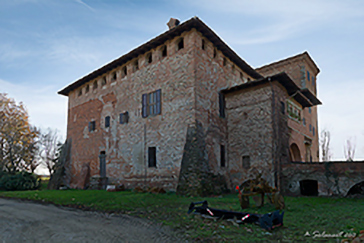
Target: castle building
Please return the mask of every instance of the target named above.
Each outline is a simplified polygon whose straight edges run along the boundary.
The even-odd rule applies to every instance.
[[[169,30],[62,89],[59,94],[68,96],[68,111],[67,138],[71,143],[71,159],[72,187],[81,188],[85,187],[84,168],[88,168],[91,177],[107,178],[109,183],[121,183],[130,188],[138,185],[159,186],[169,190],[184,188],[192,183],[197,184],[211,183],[224,181],[228,189],[260,173],[273,185],[279,186],[280,165],[290,160],[305,161],[318,161],[317,111],[316,106],[322,103],[316,98],[316,78],[319,70],[307,52],[296,56],[255,69],[250,66],[241,58],[206,25],[199,18],[195,17],[181,24],[175,18],[168,22]],[[204,173],[212,176],[203,177]]]

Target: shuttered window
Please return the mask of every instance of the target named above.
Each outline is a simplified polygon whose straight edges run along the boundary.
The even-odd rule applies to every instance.
[[[129,119],[129,113],[127,112],[123,112],[125,113],[121,113],[119,118],[120,118],[119,124],[120,122],[120,124],[124,124],[128,123]]]
[[[145,118],[149,116],[152,116],[161,114],[161,89],[160,89],[151,93],[145,94],[142,95],[142,117]]]

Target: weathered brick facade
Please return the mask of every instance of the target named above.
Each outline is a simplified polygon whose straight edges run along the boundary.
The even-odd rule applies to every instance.
[[[137,185],[154,186],[161,186],[169,190],[181,189],[185,190],[192,184],[200,183],[206,193],[207,183],[215,190],[221,185],[221,191],[254,176],[252,173],[261,172],[273,183],[277,183],[277,173],[280,161],[288,158],[288,137],[287,116],[280,112],[281,106],[293,92],[300,92],[298,86],[286,75],[275,75],[271,80],[262,76],[248,65],[238,56],[213,32],[198,18],[194,18],[178,26],[172,26],[170,30],[70,85],[58,93],[69,96],[67,137],[72,140],[71,156],[72,174],[71,187],[83,188],[82,168],[89,164],[91,176],[100,176],[100,156],[106,156],[106,173],[109,183],[121,183],[130,188]],[[160,91],[160,101],[151,99],[146,107],[143,97],[156,91]],[[250,157],[251,168],[247,170],[242,170],[242,159],[245,155]],[[157,112],[146,117],[143,107],[150,108],[156,102]],[[200,171],[211,174],[202,181],[198,178],[202,174],[190,170],[197,167],[201,167]],[[312,105],[303,100],[294,100],[299,106]],[[120,114],[128,114],[128,122],[120,122]],[[156,166],[153,165],[153,152],[155,148]],[[200,141],[198,146],[193,145],[196,139]],[[222,96],[226,104],[221,107]],[[221,108],[226,112],[221,116]]]
[[[314,161],[318,162],[319,160],[318,122],[317,113],[317,106],[312,106],[301,110],[300,119],[288,119],[288,125],[290,129],[290,144],[291,150],[296,145],[299,150],[299,155],[291,160],[311,162]],[[315,95],[317,95],[317,76],[320,70],[318,68],[307,52],[305,52],[296,56],[285,59],[256,69],[259,73],[265,76],[273,75],[282,72],[287,73],[294,82],[302,89],[307,89]],[[293,154],[295,151],[291,151]]]

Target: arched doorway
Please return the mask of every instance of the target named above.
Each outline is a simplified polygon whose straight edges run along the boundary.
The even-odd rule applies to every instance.
[[[290,160],[293,161],[301,161],[301,154],[299,149],[296,143],[292,143],[294,144],[291,144],[290,149]]]

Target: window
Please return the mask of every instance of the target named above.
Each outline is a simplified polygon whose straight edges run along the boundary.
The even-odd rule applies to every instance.
[[[203,38],[202,41],[201,46],[202,50],[205,50],[205,40]]]
[[[224,56],[223,61],[223,66],[226,66],[227,62],[226,58]]]
[[[78,93],[78,96],[81,96],[82,94],[82,89],[81,87]]]
[[[156,167],[157,160],[156,159],[156,147],[148,147],[148,167]]]
[[[244,73],[240,72],[240,79],[244,80],[243,79],[243,74]]]
[[[106,116],[105,119],[105,128],[111,127],[110,126],[110,116]]]
[[[285,114],[285,103],[281,101],[280,104],[281,102],[281,113],[284,114]]]
[[[309,107],[309,113],[311,113],[311,107]]]
[[[224,145],[220,145],[220,165],[221,167],[225,167],[225,149]]]
[[[306,127],[306,121],[304,117],[302,121],[304,127],[305,125]]]
[[[162,57],[166,57],[167,55],[167,48],[165,45],[161,47],[161,53]]]
[[[312,130],[314,137],[315,135],[315,127],[313,127]]]
[[[122,69],[122,73],[123,77],[122,75],[123,79],[126,75],[127,77],[127,68],[125,65]]]
[[[146,61],[148,64],[152,63],[152,53],[151,52],[147,54],[146,57]]]
[[[96,90],[98,88],[98,84],[96,80],[93,84],[93,90]]]
[[[89,91],[89,85],[86,85],[85,92],[86,93],[90,92]]]
[[[310,123],[309,128],[310,133],[312,130],[312,125]]]
[[[134,71],[135,71],[139,70],[139,66],[138,59],[134,62],[133,67],[134,67]]]
[[[117,76],[116,72],[113,72],[112,75],[112,81],[116,81],[117,77]]]
[[[311,77],[312,81],[312,84],[315,85],[315,77],[313,76]]]
[[[180,50],[184,48],[184,42],[183,38],[180,38],[177,44],[177,50]]]
[[[119,123],[121,124],[125,124],[128,123],[129,117],[129,116],[128,112],[123,112],[125,113],[121,113],[119,119],[120,117],[120,119]]]
[[[242,165],[244,169],[249,169],[250,167],[250,156],[242,156]]]
[[[247,81],[250,82],[251,80],[252,79],[248,78]]]
[[[310,81],[310,74],[308,70],[307,73],[307,80]]]
[[[225,98],[224,93],[223,95],[220,91],[219,93],[219,114],[221,118],[225,118]]]
[[[107,81],[106,83],[106,77],[103,77],[101,83],[102,86],[106,85]]]
[[[213,55],[214,59],[215,58],[217,57],[217,53],[216,48],[214,48]]]
[[[232,73],[236,72],[235,71],[235,65],[232,65]]]
[[[301,122],[301,108],[292,102],[291,101],[287,101],[287,113],[290,118],[299,122],[300,120]]]
[[[95,121],[91,121],[90,123],[89,121],[88,129],[89,127],[89,132],[92,132],[96,130],[96,126]]]
[[[161,114],[161,89],[160,89],[151,93],[145,94],[142,95],[142,117],[144,118],[150,116]]]

